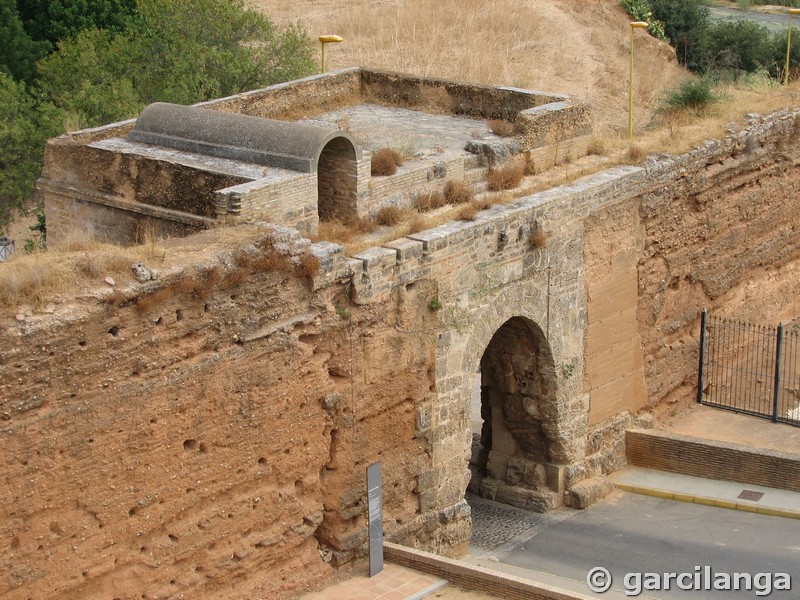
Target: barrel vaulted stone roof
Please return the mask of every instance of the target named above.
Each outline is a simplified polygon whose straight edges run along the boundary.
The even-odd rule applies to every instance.
[[[345,138],[351,143],[356,153],[356,160],[361,159],[361,152],[356,142],[348,132],[300,123],[283,121],[221,111],[159,102],[149,105],[143,110],[128,137],[134,141],[209,155],[309,173],[315,173],[319,156],[327,144],[335,138]]]

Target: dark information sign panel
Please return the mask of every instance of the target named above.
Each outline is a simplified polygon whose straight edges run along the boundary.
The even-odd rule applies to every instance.
[[[368,512],[369,518],[369,573],[371,577],[381,572],[384,566],[383,553],[382,501],[382,488],[381,463],[377,462],[367,467]]]

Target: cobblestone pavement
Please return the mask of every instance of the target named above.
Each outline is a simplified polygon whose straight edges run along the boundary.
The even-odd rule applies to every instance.
[[[473,533],[470,543],[470,554],[474,556],[487,556],[505,551],[506,546],[515,545],[534,536],[547,527],[568,517],[574,511],[558,510],[543,514],[533,512],[481,498],[472,494],[467,494],[466,499],[472,510]]]

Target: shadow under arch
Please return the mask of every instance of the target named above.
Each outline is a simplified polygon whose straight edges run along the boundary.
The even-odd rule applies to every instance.
[[[317,169],[318,213],[320,220],[342,219],[346,220],[357,216],[357,162],[359,158],[359,153],[353,141],[346,136],[340,134],[332,137],[320,150],[316,158]]]
[[[470,468],[473,474],[467,490],[483,497],[543,512],[557,506],[563,485],[558,464],[562,462],[559,447],[555,442],[558,421],[557,386],[553,356],[544,333],[535,322],[525,317],[516,316],[506,320],[495,332],[480,358],[480,410],[483,423],[479,434],[474,435]]]

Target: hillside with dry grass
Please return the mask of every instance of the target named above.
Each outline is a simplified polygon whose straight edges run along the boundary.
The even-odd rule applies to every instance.
[[[438,2],[423,0],[248,0],[249,4],[264,11],[280,24],[297,19],[313,38],[326,33],[335,33],[344,37],[344,42],[329,49],[327,61],[329,69],[358,65],[396,70],[421,75],[566,93],[588,100],[592,105],[598,122],[625,128],[627,116],[629,18],[616,0],[589,1],[585,0],[445,0]],[[637,66],[639,75],[636,95],[640,119],[645,119],[663,89],[688,75],[677,63],[671,46],[644,34],[637,36]]]
[[[606,142],[602,153],[624,162],[637,162],[649,152],[680,152],[705,139],[723,136],[725,123],[739,119],[747,112],[767,112],[798,103],[797,83],[783,89],[767,77],[755,77],[720,87],[722,102],[706,114],[665,114],[659,110],[664,92],[692,75],[677,63],[672,47],[638,30],[635,36],[636,66],[635,117],[638,149],[630,154],[625,134],[627,125],[630,19],[617,0],[443,0],[436,3],[422,0],[246,0],[250,5],[263,11],[281,25],[298,20],[313,39],[322,34],[334,33],[343,36],[345,41],[330,48],[327,60],[329,70],[358,65],[438,77],[572,94],[591,103],[595,119],[595,129]]]

